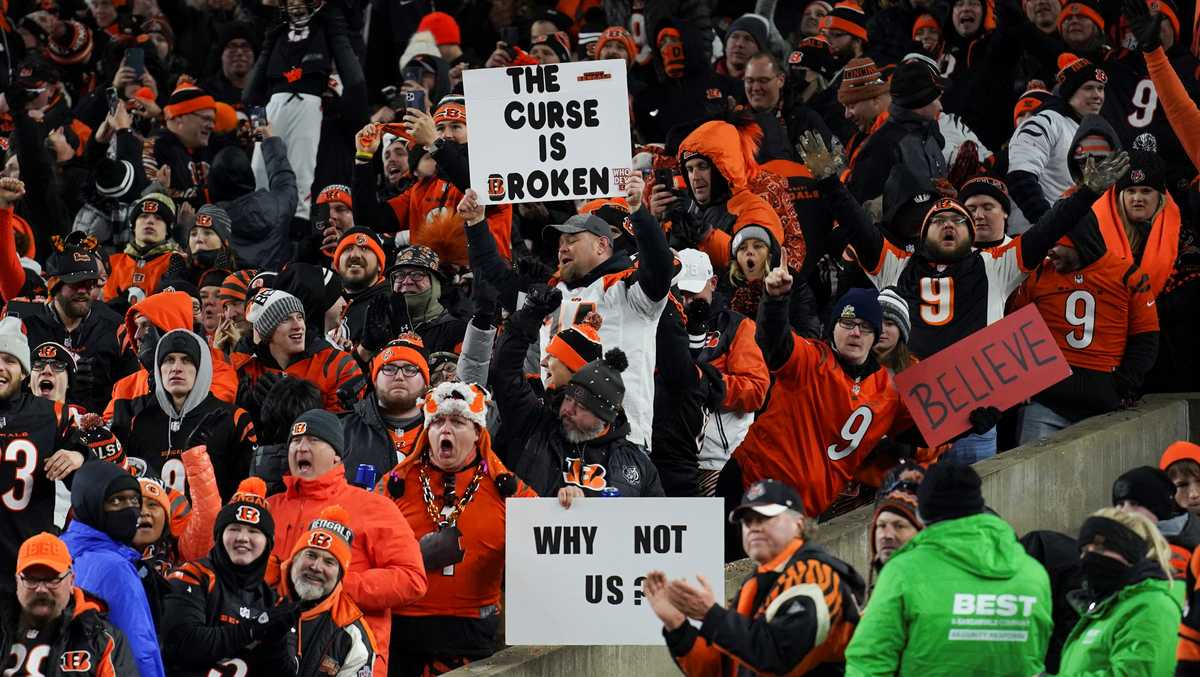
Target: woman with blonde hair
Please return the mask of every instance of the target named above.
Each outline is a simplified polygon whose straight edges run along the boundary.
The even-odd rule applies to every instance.
[[[1082,525],[1078,540],[1085,587],[1071,602],[1077,602],[1082,614],[1064,646],[1059,674],[1173,675],[1176,662],[1176,635],[1182,612],[1180,603],[1171,590],[1171,548],[1153,523],[1140,514],[1105,508],[1094,513]]]

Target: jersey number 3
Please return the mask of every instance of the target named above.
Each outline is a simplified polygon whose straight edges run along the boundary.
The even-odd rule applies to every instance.
[[[30,504],[33,492],[34,474],[38,466],[38,452],[36,447],[29,439],[17,439],[8,444],[4,449],[1,461],[14,464],[14,479],[11,487],[0,499],[8,510],[16,512],[25,510]]]
[[[873,412],[868,406],[864,405],[854,410],[850,415],[843,426],[840,433],[843,441],[847,443],[844,448],[839,449],[837,444],[830,445],[827,449],[827,454],[830,460],[838,461],[852,454],[859,446],[867,433],[873,418]]]
[[[954,308],[954,278],[936,278],[922,277],[919,282],[921,303],[920,308],[920,317],[925,324],[932,326],[940,326],[948,324],[953,318]]]

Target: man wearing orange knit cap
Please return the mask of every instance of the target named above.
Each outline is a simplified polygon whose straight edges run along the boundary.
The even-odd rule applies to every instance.
[[[383,674],[372,672],[377,656],[374,638],[361,610],[343,589],[342,580],[352,561],[351,544],[355,535],[349,526],[350,516],[339,504],[325,507],[295,543],[290,559],[282,565],[280,596],[300,601],[302,609],[297,637],[298,673],[299,677],[355,677],[361,674]]]

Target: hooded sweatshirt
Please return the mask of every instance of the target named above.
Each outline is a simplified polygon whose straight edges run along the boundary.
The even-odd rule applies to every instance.
[[[163,334],[178,329],[191,330],[194,325],[191,296],[183,292],[164,292],[147,297],[126,311],[123,343],[131,346],[136,332],[136,319],[138,315],[144,316]],[[119,380],[114,387],[113,396],[104,413],[105,420],[116,426],[126,426],[138,410],[132,408],[131,402],[142,396],[150,393],[150,375],[142,366],[137,371]],[[210,386],[213,395],[225,402],[234,402],[238,385],[237,375],[232,366],[213,348],[205,348],[210,352],[213,374]]]
[[[157,344],[154,364],[161,365],[174,338],[179,337],[195,342],[200,358],[193,387],[178,411],[160,379],[155,379],[153,394],[141,397],[132,408],[139,410],[130,423],[128,433],[124,435],[127,454],[144,460],[148,468],[160,476],[170,489],[180,492],[187,491],[188,478],[182,458],[195,431],[203,424],[208,430],[208,448],[220,495],[227,499],[233,495],[239,481],[248,476],[254,449],[257,442],[250,416],[243,410],[218,399],[211,393],[213,361],[208,347],[199,336],[187,330],[179,329],[167,333]]]
[[[846,651],[846,676],[883,675],[964,675],[969,674],[1034,675],[1041,672],[1052,624],[1052,600],[1048,576],[1040,564],[1024,552],[1011,527],[998,517],[986,513],[932,524],[895,552],[882,571],[870,601]]]
[[[163,677],[165,673],[153,619],[145,591],[136,569],[140,554],[128,545],[117,542],[101,529],[105,522],[103,504],[114,482],[126,479],[133,481],[129,488],[138,490],[137,482],[121,467],[104,461],[90,461],[75,473],[72,488],[72,505],[76,516],[62,537],[72,556],[75,575],[75,585],[102,598],[108,606],[108,619],[126,635],[141,676],[146,677]]]

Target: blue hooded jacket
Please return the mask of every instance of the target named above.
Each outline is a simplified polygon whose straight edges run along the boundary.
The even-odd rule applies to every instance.
[[[141,556],[131,547],[118,543],[105,533],[83,522],[87,515],[96,515],[102,512],[109,484],[126,472],[118,466],[104,461],[87,462],[76,474],[72,488],[72,504],[77,514],[61,537],[71,553],[77,586],[103,599],[109,608],[108,619],[125,634],[142,677],[166,677],[156,630],[143,586],[134,566]]]

